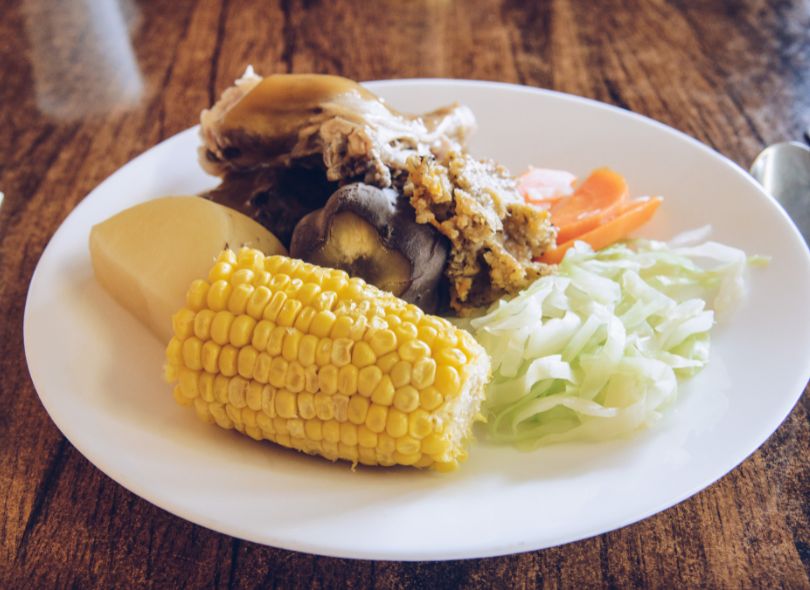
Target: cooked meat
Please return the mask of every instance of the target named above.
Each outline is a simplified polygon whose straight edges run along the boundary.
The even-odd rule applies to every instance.
[[[290,166],[297,160],[315,155],[320,155],[329,181],[360,180],[382,188],[392,185],[392,176],[404,169],[407,158],[413,155],[441,155],[462,148],[466,138],[475,128],[474,116],[467,107],[455,104],[420,116],[402,114],[392,109],[381,99],[355,82],[338,76],[303,74],[272,75],[262,79],[249,70],[235,86],[226,90],[219,101],[201,114],[201,163],[209,173],[223,177],[226,172]]]
[[[329,197],[337,188],[337,183],[329,182],[318,167],[303,160],[295,166],[288,168],[267,168],[245,171],[228,171],[219,186],[201,196],[237,210],[250,217],[269,229],[284,245],[288,248],[296,224],[308,213],[322,207]]]
[[[443,164],[433,157],[416,156],[408,160],[409,177],[404,189],[416,212],[416,222],[430,223],[451,241],[450,259],[445,272],[450,284],[451,305],[460,314],[491,303],[502,296],[516,293],[540,276],[549,272],[549,266],[532,261],[555,243],[555,231],[546,212],[525,204],[516,189],[515,182],[506,169],[490,161],[478,161],[465,153],[451,152]]]

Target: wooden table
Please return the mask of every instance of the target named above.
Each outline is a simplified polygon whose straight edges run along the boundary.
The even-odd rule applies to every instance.
[[[0,429],[0,586],[6,588],[395,587],[810,587],[810,428],[807,395],[767,443],[733,472],[688,501],[633,526],[562,547],[499,558],[435,563],[368,562],[318,557],[243,542],[183,521],[130,494],[87,462],[62,436],[39,403],[27,370],[22,345],[22,319],[27,285],[48,239],[70,211],[99,182],[138,153],[197,122],[198,115],[251,62],[262,72],[334,72],[358,79],[441,76],[516,82],[590,97],[648,115],[698,138],[745,167],[767,143],[798,137],[810,121],[810,19],[807,2],[592,2],[561,0],[541,3],[489,0],[384,0],[372,2],[205,0],[181,2],[98,2],[94,13],[87,13],[88,2],[0,1],[0,188],[6,194],[0,217],[0,299],[2,306]]]

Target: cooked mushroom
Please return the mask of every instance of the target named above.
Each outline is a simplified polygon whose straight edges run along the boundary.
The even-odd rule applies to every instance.
[[[442,279],[448,252],[448,242],[432,226],[415,222],[413,209],[405,198],[392,189],[382,189],[359,182],[339,188],[329,199],[324,207],[305,216],[295,228],[290,247],[290,255],[320,265],[343,269],[432,313],[440,306]]]

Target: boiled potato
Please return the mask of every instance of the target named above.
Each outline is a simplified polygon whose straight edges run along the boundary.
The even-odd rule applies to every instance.
[[[236,248],[245,245],[261,250],[266,254],[286,254],[286,250],[273,234],[250,218],[229,208],[195,196],[172,196],[145,202],[123,211],[92,228],[90,236],[90,253],[96,278],[111,295],[165,343],[172,337],[171,316],[184,305],[186,291],[193,280],[206,275],[217,255],[226,247]]]

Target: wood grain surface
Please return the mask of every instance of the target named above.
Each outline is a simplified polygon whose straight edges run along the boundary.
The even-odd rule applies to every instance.
[[[745,167],[765,144],[797,137],[810,122],[810,5],[805,1],[617,1],[381,0],[377,2],[282,0],[115,1],[0,0],[0,190],[6,194],[0,215],[0,327],[0,588],[358,588],[617,587],[810,588],[810,428],[807,395],[766,444],[730,474],[684,503],[637,524],[587,540],[547,550],[489,559],[427,563],[370,562],[317,557],[243,542],[180,520],[125,490],[88,463],[60,434],[39,402],[26,367],[22,342],[22,318],[28,283],[48,239],[71,210],[98,183],[137,154],[197,122],[198,114],[251,62],[262,72],[332,72],[362,80],[407,77],[446,77],[498,80],[554,89],[608,102],[652,117],[696,137]]]

